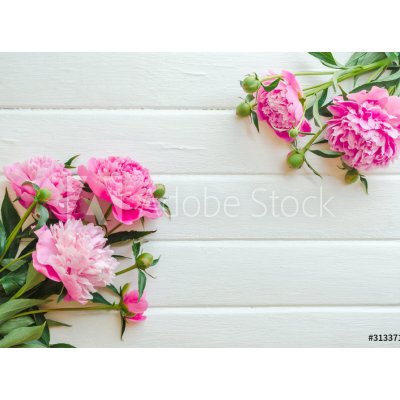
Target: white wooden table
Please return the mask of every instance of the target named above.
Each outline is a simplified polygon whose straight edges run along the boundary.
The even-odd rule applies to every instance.
[[[165,182],[171,196],[178,190],[178,201],[170,200],[171,207],[179,216],[157,222],[158,231],[147,246],[148,250],[163,257],[154,272],[158,278],[148,283],[148,298],[151,305],[146,322],[128,327],[123,343],[119,338],[119,321],[117,315],[89,313],[53,315],[54,319],[73,324],[72,328],[52,329],[53,342],[67,341],[77,346],[108,347],[236,347],[293,346],[299,347],[340,346],[366,347],[398,346],[400,342],[384,343],[367,341],[370,334],[400,333],[400,197],[399,162],[388,169],[369,175],[370,195],[366,196],[358,185],[344,186],[335,161],[313,160],[313,164],[326,176],[321,180],[305,170],[291,174],[283,163],[288,149],[266,129],[259,135],[243,121],[236,120],[234,108],[242,94],[238,82],[246,73],[254,71],[320,69],[318,62],[303,54],[0,54],[0,166],[43,153],[65,161],[70,155],[81,154],[81,162],[95,155],[130,155],[151,169],[156,182]],[[227,196],[236,195],[240,203],[232,218],[221,211],[214,218],[203,215],[205,191],[223,201]],[[294,199],[280,203],[285,196],[293,196],[300,202],[312,195],[308,211],[318,213],[313,218],[295,210]],[[265,217],[255,218],[263,209],[250,195],[256,188],[258,200],[264,198],[269,209]],[[184,215],[183,208],[192,215],[197,207],[194,201],[184,199],[192,194],[201,200],[201,209],[198,216]],[[274,192],[279,197],[276,216],[272,215],[270,196]],[[333,197],[329,203],[331,214],[320,209],[320,193],[325,201]],[[119,280],[131,279],[136,282],[136,274]],[[209,213],[216,211],[211,200]],[[301,82],[315,81],[319,78],[309,78]],[[121,250],[128,255],[129,248]]]

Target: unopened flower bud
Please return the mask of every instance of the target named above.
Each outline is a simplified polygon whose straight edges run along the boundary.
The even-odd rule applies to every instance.
[[[299,132],[300,131],[296,128],[292,128],[294,129],[289,130],[289,136],[292,138],[296,138],[298,136]]]
[[[51,191],[50,191],[46,189],[39,189],[36,193],[36,200],[40,203],[44,203],[50,199],[51,197]]]
[[[347,184],[351,184],[356,182],[359,178],[359,174],[357,170],[356,169],[352,169],[348,171],[347,171],[345,175],[345,181]]]
[[[159,199],[160,198],[164,197],[165,193],[166,193],[166,189],[164,185],[162,184],[156,184],[156,189],[153,194],[155,198]]]
[[[247,102],[241,102],[236,108],[236,115],[240,117],[246,117],[250,115],[251,113],[251,105]]]
[[[260,81],[254,76],[248,76],[243,80],[242,85],[242,87],[244,91],[250,94],[254,93],[255,92],[259,89],[260,85]]]
[[[304,154],[301,153],[295,150],[294,150],[290,152],[287,157],[287,162],[290,168],[298,169],[301,168],[304,162]]]
[[[143,253],[136,259],[136,263],[139,269],[146,269],[150,267],[153,263],[153,256],[149,253]]]

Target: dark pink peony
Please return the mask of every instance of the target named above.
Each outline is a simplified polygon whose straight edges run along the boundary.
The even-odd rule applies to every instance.
[[[158,200],[153,195],[156,188],[152,181],[148,170],[144,168],[138,163],[128,157],[123,158],[112,156],[104,159],[91,158],[88,162],[87,167],[82,165],[78,167],[78,172],[81,177],[89,186],[95,195],[104,200],[112,204],[112,211],[115,218],[120,222],[124,224],[129,225],[143,217],[155,219],[162,215]]]
[[[333,116],[328,122],[326,137],[332,150],[344,153],[342,160],[355,169],[366,170],[373,167],[386,165],[395,158],[398,152],[400,142],[400,98],[389,95],[386,89],[374,87],[368,92],[364,90],[357,93],[348,94],[348,100],[344,100],[342,96],[335,97],[329,109]]]
[[[136,321],[142,321],[146,319],[146,316],[144,316],[144,312],[148,309],[148,303],[145,298],[144,294],[138,302],[139,294],[137,290],[132,290],[123,297],[123,302],[127,308],[130,313],[135,314],[134,316],[125,318],[129,321],[135,322]]]
[[[290,130],[297,127],[300,122],[299,130],[305,132],[311,132],[312,128],[309,122],[303,118],[304,111],[302,103],[300,101],[302,94],[301,88],[295,76],[291,73],[287,71],[283,71],[281,80],[276,88],[267,93],[262,87],[257,91],[258,113],[260,119],[265,120],[274,130],[279,137],[287,141],[294,141],[289,135]],[[273,81],[264,82],[265,87]]]

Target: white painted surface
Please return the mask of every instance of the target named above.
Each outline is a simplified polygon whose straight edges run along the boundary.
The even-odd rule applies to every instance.
[[[157,222],[158,231],[146,248],[163,257],[155,270],[158,279],[149,281],[148,296],[151,306],[146,323],[129,327],[124,341],[120,342],[118,319],[110,314],[59,314],[53,317],[72,323],[74,327],[53,329],[53,341],[68,341],[78,346],[212,346],[330,346],[396,346],[400,343],[368,342],[368,334],[398,333],[400,319],[400,247],[399,162],[370,176],[370,195],[366,196],[358,186],[347,187],[342,182],[335,161],[312,160],[326,176],[322,181],[305,170],[293,174],[284,167],[284,157],[288,149],[265,129],[260,136],[234,117],[233,109],[241,93],[238,82],[245,73],[253,71],[319,69],[318,63],[305,54],[0,54],[0,165],[27,158],[33,154],[47,154],[62,160],[79,152],[82,162],[92,155],[129,154],[151,169],[156,181],[166,182],[170,195],[178,194],[178,200],[170,199],[171,209],[179,214],[174,218]],[[240,207],[230,209],[236,217],[230,218],[221,211],[213,218],[204,217],[204,192],[222,201],[233,194],[240,199]],[[201,198],[200,216],[183,216],[184,198],[191,195]],[[284,205],[277,199],[274,211],[270,194],[280,197],[294,196],[300,204],[299,213],[291,218],[297,204],[289,199]],[[250,197],[256,188],[256,199],[265,199],[268,208],[266,216],[254,218],[264,209]],[[187,200],[186,209],[190,214],[196,211],[196,203]],[[320,194],[323,203],[332,197],[327,206],[330,211],[320,212]],[[215,213],[215,203],[210,199],[209,213]],[[129,255],[129,248],[119,248],[118,253]],[[306,201],[305,211],[300,207],[308,196],[317,196]],[[135,272],[124,278],[136,279]],[[318,213],[308,218],[307,213]]]

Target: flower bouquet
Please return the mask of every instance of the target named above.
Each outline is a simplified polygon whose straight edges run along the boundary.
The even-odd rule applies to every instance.
[[[290,151],[287,156],[287,162],[290,168],[299,169],[305,164],[317,175],[321,177],[320,173],[312,166],[309,157],[310,153],[323,158],[341,158],[339,168],[343,170],[345,182],[349,184],[360,181],[368,193],[368,183],[364,173],[374,168],[386,166],[395,159],[399,152],[400,138],[400,62],[400,52],[386,53],[382,52],[370,53],[363,52],[353,53],[345,65],[338,62],[331,52],[314,52],[309,54],[317,58],[328,69],[321,71],[308,71],[293,73],[286,71],[261,77],[256,74],[247,75],[240,84],[248,96],[237,106],[236,113],[239,117],[249,117],[259,131],[259,120],[264,121],[270,126],[278,137],[289,143]],[[311,86],[301,88],[296,76],[314,75],[329,76],[327,81]]]
[[[128,321],[142,321],[148,305],[145,296],[146,278],[151,276],[147,270],[159,262],[150,254],[142,251],[141,239],[154,232],[143,230],[125,230],[137,221],[160,218],[164,212],[169,213],[168,207],[164,202],[165,186],[154,184],[147,169],[128,157],[91,158],[86,165],[80,165],[73,174],[75,155],[64,164],[47,157],[35,157],[25,162],[6,166],[4,171],[17,197],[13,200],[7,189],[1,207],[0,236],[0,347],[73,347],[66,343],[50,344],[50,328],[64,323],[45,318],[46,313],[51,311],[78,312],[82,310],[102,310],[119,312],[121,319],[121,339]],[[115,245],[132,241],[132,265],[117,272],[120,256],[115,253]],[[117,288],[113,283],[114,278],[135,269],[138,273],[137,289],[131,290],[129,283]],[[16,200],[26,209],[21,217],[14,207]],[[116,301],[108,301],[98,289],[109,292]],[[81,303],[74,306],[59,305],[70,301]]]

